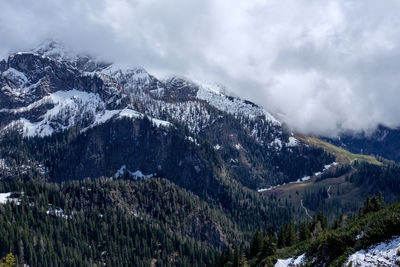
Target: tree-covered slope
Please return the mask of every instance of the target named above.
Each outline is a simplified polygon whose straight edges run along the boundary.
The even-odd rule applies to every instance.
[[[365,250],[381,242],[389,241],[400,234],[400,201],[385,207],[382,196],[378,195],[372,198],[368,197],[358,215],[347,217],[339,216],[329,228],[327,218],[321,213],[315,216],[311,222],[304,222],[297,225],[293,223],[283,226],[276,233],[272,231],[255,232],[249,249],[236,249],[235,253],[229,251],[222,254],[216,262],[221,266],[319,266],[352,266],[355,257],[348,257],[358,251]],[[388,260],[390,264],[381,266],[396,266],[396,254]],[[374,262],[378,265],[381,261]]]
[[[23,263],[33,266],[101,266],[105,265],[110,266],[148,266],[153,263],[157,266],[203,266],[211,263],[220,246],[209,243],[222,244],[223,235],[221,224],[233,224],[222,215],[186,192],[180,190],[165,180],[154,179],[140,182],[102,180],[93,181],[89,180],[62,184],[30,182],[14,182],[1,184],[2,191],[22,192],[11,195],[19,199],[18,203],[10,201],[0,205],[1,218],[0,223],[0,252],[2,256],[11,251],[16,257],[19,265]],[[151,198],[165,196],[165,201],[155,202]],[[172,218],[176,223],[169,223]],[[232,225],[224,228],[233,229]],[[229,238],[235,234],[228,233]],[[130,198],[123,196],[129,193]],[[197,238],[200,234],[202,238]]]

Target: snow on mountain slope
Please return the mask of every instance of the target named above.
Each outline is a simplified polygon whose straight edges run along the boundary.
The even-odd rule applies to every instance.
[[[397,266],[400,262],[400,237],[396,237],[388,241],[380,243],[371,247],[366,250],[360,250],[349,256],[348,260],[345,264],[345,266],[360,266],[370,267],[379,266]]]
[[[16,126],[23,130],[25,136],[44,136],[76,126],[85,129],[105,122],[114,116],[121,116],[123,109],[133,110],[142,114],[136,118],[146,115],[153,118],[153,123],[166,126],[170,122],[177,122],[187,127],[192,134],[198,134],[218,121],[224,113],[232,115],[257,142],[277,150],[297,145],[297,141],[292,136],[288,139],[284,137],[281,123],[273,116],[262,108],[248,101],[222,94],[213,86],[188,80],[184,78],[174,77],[164,80],[159,80],[142,68],[128,67],[96,61],[93,57],[76,53],[56,41],[51,41],[42,44],[31,52],[17,53],[10,56],[7,69],[1,73],[0,88],[0,104],[5,103],[0,110],[0,118],[4,121],[0,125],[0,130]],[[2,99],[1,92],[6,96]]]
[[[226,96],[219,92],[208,87],[200,87],[197,93],[197,98],[205,101],[218,109],[234,115],[246,116],[250,118],[265,116],[265,119],[274,123],[274,124],[281,125],[281,123],[277,120],[269,113],[262,108],[250,102],[242,100],[238,98]]]
[[[144,118],[144,114],[135,111],[128,108],[117,110],[107,110],[105,104],[98,94],[89,93],[76,90],[58,91],[47,96],[46,97],[23,108],[11,109],[6,111],[13,113],[19,113],[28,111],[45,104],[52,104],[53,108],[47,110],[47,112],[41,117],[39,121],[32,122],[25,118],[21,118],[7,125],[5,129],[13,127],[19,128],[26,137],[38,136],[42,137],[51,135],[52,133],[64,131],[73,126],[79,126],[85,129],[105,122],[114,117]],[[168,122],[150,118],[156,126],[170,126]]]
[[[9,68],[9,69],[2,73],[2,76],[8,77],[10,81],[14,83],[16,85],[23,88],[25,84],[26,84],[28,80],[26,76],[21,72],[13,68]]]
[[[113,64],[108,67],[102,70],[101,73],[105,74],[111,77],[123,87],[125,92],[130,95],[134,97],[134,95],[144,91],[150,91],[159,89],[163,89],[160,81],[159,81],[153,76],[148,73],[145,69],[141,68],[127,68],[124,66],[118,66],[117,64]]]
[[[101,64],[94,59],[87,55],[76,55],[73,51],[68,49],[60,42],[53,40],[42,44],[37,48],[33,50],[34,52],[57,60],[63,62],[67,62],[80,70],[84,70],[78,62],[88,59],[98,67],[93,70],[106,74],[114,79],[125,88],[125,91],[130,92],[140,89],[147,89],[154,92],[164,91],[167,84],[171,84],[178,90],[182,89],[178,87],[192,87],[197,93],[196,97],[207,102],[218,109],[232,114],[253,117],[265,116],[265,119],[280,125],[280,122],[273,116],[262,108],[248,101],[245,101],[238,98],[226,96],[220,93],[209,84],[193,82],[184,78],[171,77],[165,81],[159,81],[142,68],[129,68],[115,64]]]
[[[8,110],[9,112],[18,113],[29,111],[44,104],[53,104],[52,108],[47,110],[47,112],[40,118],[41,120],[33,122],[25,118],[21,118],[13,122],[5,127],[8,128],[14,126],[21,128],[24,136],[47,136],[56,131],[62,131],[67,129],[73,125],[81,124],[83,126],[87,126],[92,123],[93,123],[96,112],[104,112],[105,108],[104,103],[98,95],[94,94],[75,90],[69,91],[58,91],[49,95],[38,101],[31,104],[26,107],[22,108]]]
[[[127,93],[137,90],[144,89],[159,93],[165,90],[166,84],[171,84],[178,90],[182,89],[178,87],[192,87],[193,90],[197,91],[196,98],[205,101],[220,110],[231,114],[245,116],[252,118],[261,116],[265,116],[265,119],[278,125],[282,124],[276,118],[262,108],[248,101],[245,101],[238,98],[227,96],[219,92],[217,87],[204,83],[198,83],[182,78],[172,77],[164,81],[159,81],[142,68],[129,68],[115,64],[104,63],[97,61],[88,55],[77,54],[73,51],[66,48],[62,43],[52,40],[43,43],[32,51],[41,55],[55,59],[61,62],[66,62],[82,71],[88,68],[85,64],[79,64],[79,62],[88,61],[93,65],[92,72],[100,72],[109,76],[124,87]]]

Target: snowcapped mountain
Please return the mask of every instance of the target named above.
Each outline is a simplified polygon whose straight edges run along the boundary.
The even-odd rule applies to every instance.
[[[58,42],[52,41],[41,45],[31,52],[15,53],[1,63],[0,96],[0,102],[1,132],[17,125],[22,130],[25,136],[45,136],[55,132],[59,132],[74,126],[84,128],[104,122],[125,109],[142,113],[148,116],[167,121],[175,120],[186,125],[192,133],[197,133],[214,122],[220,116],[217,112],[224,112],[239,118],[244,118],[252,120],[259,119],[264,123],[268,123],[271,128],[277,128],[276,133],[279,134],[281,123],[269,113],[262,108],[250,102],[227,96],[210,88],[202,86],[183,78],[173,77],[164,81],[160,81],[142,68],[122,69],[115,65],[99,62],[87,55],[74,54]],[[252,135],[257,136],[257,129],[252,128]]]
[[[163,129],[156,141],[167,139],[167,135],[178,130],[184,134],[181,142],[190,142],[201,150],[211,147],[227,166],[230,175],[249,188],[256,189],[292,181],[311,174],[333,160],[324,156],[321,150],[310,148],[295,138],[271,113],[251,102],[223,94],[217,87],[194,82],[181,77],[174,77],[164,80],[158,79],[142,68],[131,68],[121,67],[115,64],[101,62],[90,56],[74,53],[58,42],[50,41],[31,51],[14,53],[5,60],[0,61],[0,137],[16,131],[26,137],[49,137],[56,133],[61,134],[74,130],[81,134],[79,142],[88,134],[89,130],[100,127],[106,132],[106,126],[116,132],[110,137],[103,132],[99,133],[104,138],[110,138],[109,143],[116,148],[116,136],[125,139],[123,130],[113,128],[120,121],[130,120],[142,129],[148,131],[149,127],[137,122],[145,119],[151,122],[152,126]],[[138,160],[133,159],[130,165],[119,155],[106,159],[105,151],[99,151],[103,156],[103,172],[87,169],[95,163],[88,159],[88,166],[79,166],[80,172],[76,169],[62,172],[62,174],[96,176],[106,175],[113,176],[124,164],[128,170],[142,170],[148,173],[161,173],[156,170],[162,168],[163,164],[155,161],[152,167],[143,167]],[[195,173],[208,168],[192,158],[190,161]],[[163,141],[158,153],[164,157],[170,141]],[[81,156],[86,157],[94,151],[88,142],[87,153]],[[58,167],[53,167],[53,174],[57,172]],[[177,160],[177,168],[183,163]],[[149,154],[149,149],[140,153]],[[104,149],[110,147],[104,144]]]

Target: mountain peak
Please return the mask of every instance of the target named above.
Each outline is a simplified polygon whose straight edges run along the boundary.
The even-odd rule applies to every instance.
[[[73,50],[66,47],[61,41],[55,39],[51,39],[43,42],[38,46],[31,51],[40,55],[45,56],[61,61],[71,61],[71,60],[76,58],[77,53],[73,51]]]
[[[34,48],[31,52],[36,53],[42,56],[48,57],[64,63],[66,63],[82,71],[89,72],[100,71],[106,68],[112,64],[97,59],[93,56],[89,54],[84,53],[75,51],[71,48],[67,46],[62,42],[56,39],[50,39],[41,43],[38,47]]]

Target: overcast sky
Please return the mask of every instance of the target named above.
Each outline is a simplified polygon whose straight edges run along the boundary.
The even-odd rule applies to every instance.
[[[56,38],[77,50],[91,52],[113,61],[144,67],[150,72],[160,76],[176,74],[195,79],[213,81],[224,84],[232,93],[252,100],[269,110],[285,114],[286,121],[299,132],[319,134],[333,134],[345,130],[371,130],[379,123],[392,127],[400,126],[400,0],[322,0],[256,0],[246,1],[224,0],[84,0],[1,0],[0,5],[0,54],[3,58],[11,50],[25,50],[48,38]]]

